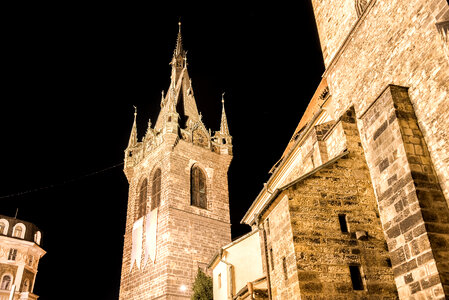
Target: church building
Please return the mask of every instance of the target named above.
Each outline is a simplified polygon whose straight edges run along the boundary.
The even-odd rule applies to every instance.
[[[154,125],[149,121],[144,137],[138,142],[135,114],[128,146],[125,151],[125,160],[124,171],[129,183],[129,192],[119,300],[153,299],[190,299],[192,285],[199,268],[204,270],[217,249],[231,241],[227,172],[232,159],[232,138],[229,132],[224,106],[224,98],[220,129],[213,134],[203,122],[197,108],[193,89],[187,68],[187,56],[182,44],[180,28],[171,64],[171,80],[167,93],[162,93],[160,113]]]

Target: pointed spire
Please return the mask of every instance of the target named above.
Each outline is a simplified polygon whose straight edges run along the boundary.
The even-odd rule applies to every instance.
[[[179,29],[177,37],[176,47],[174,52],[174,56],[177,57],[180,55],[184,56],[184,52],[182,44],[181,27],[181,22],[178,22]]]
[[[226,93],[222,93],[222,114],[221,119],[220,130],[221,134],[226,135],[230,135],[225,111],[224,102],[224,94]]]
[[[135,146],[137,143],[137,129],[136,122],[137,110],[136,106],[133,106],[135,110],[134,115],[134,120],[132,128],[128,145],[128,148]]]

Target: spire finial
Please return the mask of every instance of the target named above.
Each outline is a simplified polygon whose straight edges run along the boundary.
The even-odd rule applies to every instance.
[[[221,119],[220,130],[221,134],[228,135],[230,135],[225,111],[224,102],[224,96],[225,92],[223,92],[222,95],[222,114]]]
[[[174,55],[176,56],[180,55],[184,55],[184,51],[182,45],[181,27],[181,23],[179,20],[178,24],[178,28],[179,26],[178,32],[176,44]]]
[[[134,119],[132,128],[128,145],[128,148],[135,146],[137,143],[137,128],[136,121],[137,111],[137,107],[133,105],[134,109]]]

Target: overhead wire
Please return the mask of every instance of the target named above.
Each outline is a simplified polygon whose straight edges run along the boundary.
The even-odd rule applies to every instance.
[[[0,199],[10,198],[20,196],[45,190],[61,186],[84,179],[84,178],[93,176],[107,171],[120,166],[124,164],[124,162],[121,162],[105,168],[70,179],[63,181],[63,182],[51,184],[44,186],[23,191],[0,196]]]

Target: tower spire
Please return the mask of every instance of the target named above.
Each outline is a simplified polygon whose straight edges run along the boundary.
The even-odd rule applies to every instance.
[[[132,128],[128,145],[128,148],[130,148],[136,145],[137,143],[137,129],[136,122],[137,110],[136,106],[132,106],[134,107],[134,119]]]
[[[181,55],[182,56],[184,56],[185,53],[183,49],[182,43],[181,26],[181,22],[178,22],[179,29],[178,32],[177,38],[176,45],[174,53],[174,57],[176,57],[176,58]]]
[[[224,102],[224,95],[225,93],[223,91],[222,96],[222,114],[221,119],[220,130],[221,134],[226,135],[230,135],[228,126],[227,119],[225,111]]]

